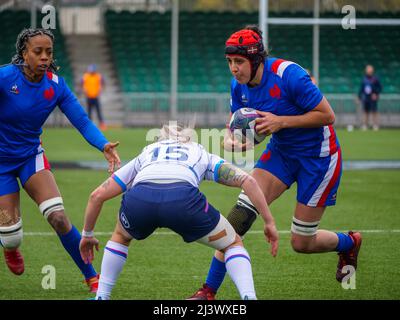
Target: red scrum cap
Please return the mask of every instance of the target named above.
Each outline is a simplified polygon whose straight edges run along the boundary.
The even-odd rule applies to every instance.
[[[239,55],[244,57],[250,61],[252,67],[252,71],[250,81],[253,79],[260,64],[265,62],[266,51],[265,51],[261,35],[255,31],[251,29],[242,29],[232,34],[226,42],[225,45],[225,55],[234,54]]]

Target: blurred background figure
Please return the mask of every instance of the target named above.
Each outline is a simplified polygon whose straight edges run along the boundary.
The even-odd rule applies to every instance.
[[[87,69],[83,76],[81,81],[82,85],[83,92],[86,98],[87,106],[87,112],[90,119],[92,119],[92,110],[95,109],[97,114],[100,130],[106,130],[106,125],[103,118],[102,113],[100,101],[100,95],[104,88],[105,84],[103,76],[97,71],[97,66],[94,64],[90,64]]]
[[[367,65],[365,68],[365,74],[361,83],[360,89],[358,95],[359,99],[362,104],[363,112],[363,122],[361,128],[363,130],[367,130],[369,123],[369,115],[372,114],[372,127],[376,132],[379,128],[379,121],[377,107],[380,92],[382,91],[382,87],[380,82],[378,78],[374,74],[374,67],[371,65]]]

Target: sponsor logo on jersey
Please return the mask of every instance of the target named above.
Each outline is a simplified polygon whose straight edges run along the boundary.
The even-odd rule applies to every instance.
[[[243,93],[241,98],[243,103],[248,103],[248,99],[246,98],[245,93],[244,95]]]
[[[10,92],[14,93],[15,94],[19,94],[19,92],[18,88],[16,84],[14,84],[10,90]]]

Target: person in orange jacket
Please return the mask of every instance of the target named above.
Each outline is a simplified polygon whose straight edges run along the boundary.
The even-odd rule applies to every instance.
[[[100,129],[105,130],[106,128],[101,109],[100,99],[100,95],[104,88],[105,84],[103,76],[97,71],[97,67],[94,63],[88,66],[87,70],[84,74],[81,81],[83,92],[85,95],[87,102],[87,112],[90,120],[92,119],[91,114],[92,116],[92,110],[95,109],[97,113]]]

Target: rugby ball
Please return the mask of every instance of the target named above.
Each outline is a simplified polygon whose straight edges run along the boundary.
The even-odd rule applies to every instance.
[[[266,138],[267,134],[258,134],[255,130],[255,119],[261,117],[257,113],[255,109],[249,108],[240,108],[233,113],[229,125],[229,130],[233,133],[234,137],[243,143],[247,140],[251,142],[255,145],[260,143]]]

